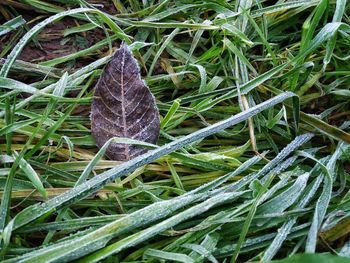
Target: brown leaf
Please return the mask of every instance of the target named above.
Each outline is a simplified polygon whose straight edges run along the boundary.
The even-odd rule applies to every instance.
[[[158,139],[160,127],[159,113],[154,98],[144,81],[141,80],[140,71],[137,63],[126,44],[122,44],[119,50],[117,50],[112,59],[107,65],[96,86],[91,111],[92,134],[96,141],[98,147],[102,147],[107,140],[114,137],[124,137],[151,143],[155,143]],[[129,160],[147,151],[144,148],[123,144],[112,143],[107,149],[106,154],[110,159],[122,161]]]

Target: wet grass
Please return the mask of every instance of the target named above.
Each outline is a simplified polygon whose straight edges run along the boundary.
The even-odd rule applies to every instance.
[[[1,259],[7,262],[59,262],[77,260],[84,262],[157,262],[161,261],[194,262],[238,262],[281,259],[300,253],[322,253],[349,256],[348,223],[350,214],[348,181],[350,164],[349,49],[349,4],[345,1],[179,1],[65,1],[5,1],[0,6],[2,21],[0,28],[1,59],[0,82],[0,215]],[[124,163],[108,160],[96,146],[90,132],[89,109],[95,84],[103,68],[122,40],[128,43],[140,65],[142,76],[155,96],[161,117],[161,134],[157,145],[140,145],[151,148],[146,154]]]

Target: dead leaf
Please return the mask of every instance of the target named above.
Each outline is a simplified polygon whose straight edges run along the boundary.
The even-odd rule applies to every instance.
[[[98,147],[102,147],[106,141],[114,137],[124,137],[151,143],[156,143],[159,135],[160,125],[159,114],[154,97],[146,85],[141,79],[139,67],[131,52],[126,44],[122,44],[119,50],[117,50],[112,59],[107,65],[96,86],[91,111],[92,134],[96,141]],[[106,155],[113,160],[124,161],[129,160],[147,151],[146,149],[135,146],[124,144],[113,143],[107,148]]]

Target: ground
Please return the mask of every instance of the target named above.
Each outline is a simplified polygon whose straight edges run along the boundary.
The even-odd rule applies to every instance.
[[[280,260],[284,262],[304,262],[328,260],[347,262],[349,255],[349,176],[350,170],[349,43],[349,3],[345,1],[215,1],[57,0],[53,1],[3,0],[0,5],[0,28],[0,53],[1,59],[0,82],[0,217],[1,259],[6,262],[35,261],[69,261],[80,259],[84,261],[157,262],[165,261],[194,262],[236,262]],[[97,147],[90,119],[90,111],[97,83],[112,55],[123,41],[128,44],[140,68],[140,76],[155,97],[160,119],[160,134],[157,145],[140,157],[123,162],[109,159],[105,153],[105,147]],[[120,109],[118,98],[111,96],[109,106],[117,119]],[[80,7],[91,8],[69,16],[66,12]],[[107,81],[111,90],[121,88],[112,81]],[[40,22],[45,23],[37,34],[32,32]],[[126,68],[125,78],[138,75]],[[58,14],[63,17],[53,22],[49,19]],[[110,76],[115,77],[112,66]],[[146,102],[140,99],[135,105]]]

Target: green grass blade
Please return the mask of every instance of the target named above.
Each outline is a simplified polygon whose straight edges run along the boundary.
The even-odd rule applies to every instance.
[[[162,156],[177,150],[184,146],[215,133],[249,118],[264,110],[273,106],[295,95],[292,93],[286,92],[253,107],[226,120],[217,123],[186,136],[149,152],[106,172],[88,181],[65,193],[42,204],[29,207],[18,214],[14,219],[14,229],[16,229],[55,209],[63,207],[65,205],[81,199],[89,195],[102,187],[107,183],[132,171],[139,167],[152,161]]]
[[[23,158],[22,157],[19,161],[19,166],[21,170],[25,173],[28,178],[32,183],[34,186],[40,193],[43,197],[45,199],[47,199],[47,193],[43,185],[39,176],[28,162]],[[17,152],[14,152],[14,157],[16,158],[20,157],[19,156]]]

